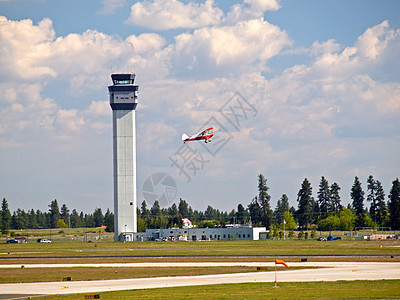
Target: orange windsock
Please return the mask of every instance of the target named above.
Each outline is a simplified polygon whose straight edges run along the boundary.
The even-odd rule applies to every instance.
[[[277,259],[276,261],[275,259],[275,264],[282,264],[287,268],[291,268],[282,260]]]

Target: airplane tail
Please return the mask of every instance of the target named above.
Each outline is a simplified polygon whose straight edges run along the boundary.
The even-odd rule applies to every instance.
[[[184,133],[182,135],[182,141],[185,141],[190,137]]]

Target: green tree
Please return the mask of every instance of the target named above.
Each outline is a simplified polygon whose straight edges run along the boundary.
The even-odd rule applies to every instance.
[[[57,223],[57,228],[68,228],[68,225],[61,219],[59,219]]]
[[[102,212],[101,208],[96,208],[93,215],[94,223],[94,227],[99,227],[103,225],[104,223],[104,216]]]
[[[19,227],[18,220],[18,216],[16,211],[14,211],[11,217],[11,223],[10,225],[11,229],[20,229]]]
[[[76,209],[73,209],[73,210],[70,217],[70,226],[73,228],[78,228],[82,226],[81,220],[78,213]]]
[[[148,220],[148,219],[150,215],[150,211],[147,209],[147,205],[145,200],[143,200],[143,202],[141,204],[141,213],[140,215],[143,220]]]
[[[351,191],[350,195],[352,200],[352,205],[355,211],[356,217],[356,221],[355,226],[358,227],[363,227],[365,223],[365,218],[366,216],[364,210],[364,191],[362,190],[361,183],[356,175]]]
[[[147,223],[146,221],[142,219],[140,215],[138,215],[137,220],[137,231],[140,232],[145,232],[147,227]],[[108,227],[107,226],[106,231],[108,231]]]
[[[334,215],[331,215],[321,220],[318,225],[320,230],[326,231],[333,230],[338,230],[340,224],[340,220],[338,216]]]
[[[377,187],[376,196],[376,208],[375,212],[376,214],[376,218],[375,220],[377,224],[383,225],[384,221],[388,218],[388,213],[385,201],[385,194],[382,185],[380,181],[376,181],[376,189]]]
[[[248,206],[249,211],[252,224],[256,226],[262,225],[261,224],[262,220],[261,213],[261,208],[258,202],[257,196],[255,197],[254,197],[250,204]]]
[[[105,214],[104,219],[104,225],[108,227],[105,230],[108,232],[114,232],[114,215],[111,211],[110,213],[110,209],[108,208]],[[143,231],[147,228],[143,228],[145,229],[141,231]],[[139,231],[139,227],[138,225],[138,229]],[[138,224],[139,226],[139,223]],[[147,223],[146,224],[147,226]],[[142,230],[142,227],[141,228]]]
[[[336,182],[332,184],[330,188],[330,193],[331,201],[330,199],[331,205],[331,212],[335,212],[336,213],[342,208],[341,204],[341,200],[339,192],[341,189],[339,185]]]
[[[325,218],[328,216],[328,212],[331,211],[331,198],[329,186],[328,181],[324,178],[326,177],[322,176],[320,181],[319,190],[317,194],[319,207],[321,214],[321,218]]]
[[[205,218],[208,220],[216,220],[217,218],[217,213],[216,211],[212,206],[208,205],[204,214]]]
[[[154,203],[153,204],[153,205],[150,210],[150,216],[153,218],[162,216],[161,215],[161,209],[158,201],[156,199]]]
[[[178,205],[178,210],[180,214],[181,214],[183,218],[189,218],[189,207],[187,202],[181,198],[180,197],[180,201]]]
[[[46,215],[38,209],[36,212],[36,217],[38,225],[38,228],[47,228],[46,219]]]
[[[342,208],[339,212],[339,230],[344,231],[350,231],[354,229],[354,226],[356,217],[352,212],[352,211],[346,208]]]
[[[367,202],[368,200],[371,204],[370,205],[370,215],[373,221],[376,222],[376,212],[377,204],[376,195],[377,189],[376,182],[373,177],[374,176],[370,175],[367,180],[367,190],[369,191],[367,197]]]
[[[245,209],[242,204],[239,204],[237,208],[236,217],[236,219],[238,224],[244,224],[246,220],[245,217],[246,217],[246,213]]]
[[[60,218],[63,220],[65,224],[69,224],[70,223],[69,216],[70,218],[69,214],[69,210],[66,205],[67,204],[63,204],[62,208],[61,206]]]
[[[168,208],[168,214],[170,217],[174,217],[174,216],[178,215],[178,209],[176,204],[174,202],[171,206],[171,207]]]
[[[295,221],[292,213],[288,211],[285,211],[283,217],[283,221],[281,224],[281,229],[290,230],[288,231],[294,230],[296,226],[296,222]],[[283,223],[283,222],[285,222],[285,227]]]
[[[283,219],[283,215],[285,211],[289,211],[289,202],[288,198],[286,194],[283,194],[281,198],[277,201],[277,205],[274,211],[274,219],[277,224],[278,224],[282,223]]]
[[[60,219],[60,213],[58,203],[56,199],[54,200],[53,200],[49,206],[50,218],[50,228],[57,228],[58,224],[58,220]]]
[[[2,204],[1,215],[2,215],[1,220],[1,230],[3,234],[9,233],[7,232],[9,231],[11,224],[11,219],[12,217],[10,211],[8,207],[8,203],[6,199],[7,198],[3,198]]]
[[[28,228],[34,229],[38,228],[38,226],[37,217],[35,212],[32,208],[29,212],[28,221]]]
[[[94,218],[92,214],[85,214],[84,217],[84,223],[85,227],[91,228],[95,227],[95,225]]]
[[[400,229],[400,182],[398,178],[392,182],[392,186],[390,191],[388,205],[390,217],[390,222],[392,229],[396,230]]]
[[[299,222],[299,226],[303,229],[309,230],[308,229],[308,225],[309,225],[312,218],[313,204],[314,200],[312,196],[312,188],[310,183],[307,178],[305,178],[299,191],[297,197],[298,205],[298,209],[297,213]]]
[[[272,223],[273,216],[273,212],[270,206],[270,201],[271,197],[268,193],[269,188],[266,183],[267,179],[265,179],[263,175],[259,173],[258,180],[258,191],[259,193],[258,198],[260,205],[261,211],[262,225],[266,227],[268,229],[271,227]]]
[[[18,220],[18,229],[27,229],[29,225],[29,215],[23,210],[19,209],[17,210]]]

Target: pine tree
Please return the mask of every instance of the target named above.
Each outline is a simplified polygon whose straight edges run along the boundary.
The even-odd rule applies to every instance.
[[[287,211],[289,211],[289,200],[287,195],[285,194],[284,193],[281,197],[281,200],[282,210]]]
[[[94,227],[99,227],[103,225],[104,223],[104,216],[102,212],[101,208],[96,208],[93,215],[94,225]]]
[[[153,205],[150,210],[150,216],[153,218],[160,217],[161,215],[161,211],[159,203],[156,199],[154,203],[153,204]]]
[[[246,212],[242,204],[239,204],[237,208],[238,211],[236,213],[236,222],[239,224],[244,224],[245,222],[245,218]]]
[[[341,189],[339,185],[336,182],[332,184],[330,190],[330,199],[332,211],[331,212],[339,213],[337,212],[342,208],[341,203],[341,199],[339,193],[339,192]]]
[[[3,234],[7,233],[9,231],[11,224],[11,219],[12,217],[10,211],[8,207],[8,203],[6,199],[7,198],[3,198],[2,204],[1,215],[2,215],[1,222],[1,228],[0,228]]]
[[[356,217],[355,227],[363,227],[365,222],[364,201],[364,191],[362,190],[361,183],[356,175],[351,191],[351,193],[352,205],[355,211]]]
[[[259,174],[258,179],[258,189],[259,195],[258,197],[261,209],[262,225],[269,229],[272,224],[273,214],[273,212],[270,206],[270,200],[271,196],[268,193],[269,188],[266,183],[267,180],[266,180],[262,174]]]
[[[367,202],[368,200],[371,204],[370,205],[370,215],[373,221],[376,222],[376,210],[377,206],[376,195],[377,189],[376,182],[373,177],[374,176],[370,175],[367,180],[367,184],[368,182],[367,188],[369,192],[367,196]]]
[[[58,221],[60,218],[60,213],[58,203],[56,199],[54,201],[53,200],[49,206],[50,218],[50,228],[57,228],[58,222]]]
[[[108,208],[105,214],[105,219],[104,221],[106,227],[107,225],[106,231],[109,232],[114,232],[114,215]]]
[[[376,196],[376,211],[375,209],[376,215],[376,223],[382,226],[384,222],[388,215],[388,212],[385,201],[385,194],[382,185],[380,181],[376,181],[376,189],[377,187]]]
[[[70,224],[71,228],[77,228],[81,227],[81,220],[78,213],[76,209],[73,209],[72,213],[70,217]]]
[[[67,204],[63,204],[63,206],[61,208],[60,217],[64,222],[64,223],[68,225],[70,223],[69,216],[70,218],[69,214],[69,210],[66,205]]]
[[[183,218],[189,218],[189,212],[188,203],[186,201],[181,198],[180,197],[180,201],[178,205],[178,210],[180,214],[181,214]]]
[[[36,216],[38,225],[38,228],[47,228],[46,223],[46,218],[45,214],[38,209],[36,212]]]
[[[35,212],[32,208],[29,212],[29,218],[28,216],[29,220],[28,227],[32,229],[34,229],[38,228],[38,226],[37,217]]]
[[[283,215],[285,211],[289,211],[289,202],[288,198],[286,194],[283,194],[279,200],[277,201],[277,205],[274,211],[274,217],[275,223],[279,224],[282,223],[283,219]]]
[[[390,191],[388,205],[390,216],[390,221],[392,229],[392,230],[396,230],[400,229],[400,182],[398,178],[392,182],[392,187]]]
[[[258,202],[257,196],[253,198],[251,202],[248,206],[249,211],[251,220],[251,223],[256,226],[261,225],[262,219],[261,212],[261,208]]]
[[[280,198],[277,202],[276,208],[275,209],[273,213],[274,218],[274,222],[275,224],[279,224],[281,223],[283,219],[283,215],[284,211],[282,209],[282,204]]]
[[[321,213],[321,217],[322,219],[327,217],[328,216],[328,212],[331,211],[331,205],[330,201],[331,199],[329,185],[327,180],[322,175],[319,187],[318,196],[318,200],[319,208]]]
[[[313,202],[314,200],[312,196],[312,188],[310,183],[307,178],[305,178],[299,191],[297,197],[298,205],[298,209],[297,213],[300,227],[304,229],[308,230],[308,225],[311,221],[312,220]]]
[[[10,225],[11,229],[21,229],[17,227],[19,226],[18,224],[18,216],[16,211],[14,211],[11,217],[11,221]]]

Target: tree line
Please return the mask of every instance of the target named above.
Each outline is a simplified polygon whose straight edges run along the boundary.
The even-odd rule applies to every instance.
[[[240,204],[229,212],[216,209],[208,205],[205,211],[193,210],[186,200],[180,199],[178,205],[174,203],[169,208],[161,208],[158,201],[154,201],[153,205],[148,208],[145,200],[137,210],[138,222],[138,231],[144,231],[148,228],[167,228],[183,226],[183,218],[187,218],[198,227],[223,227],[229,224],[246,224],[254,226],[263,226],[275,233],[284,228],[290,231],[297,227],[301,230],[307,230],[311,228],[321,230],[352,230],[363,227],[389,227],[394,230],[400,229],[400,183],[398,177],[393,182],[386,201],[386,196],[380,181],[374,179],[372,175],[368,177],[366,195],[359,178],[355,177],[350,193],[352,202],[345,207],[341,204],[340,187],[336,182],[330,185],[325,177],[321,177],[316,199],[313,196],[311,183],[305,178],[297,195],[297,209],[289,204],[289,199],[285,193],[277,202],[276,208],[273,210],[270,205],[271,197],[268,192],[267,179],[260,173],[258,178],[258,193],[246,207]],[[10,214],[7,201],[4,197],[2,204],[0,218],[0,230],[4,233],[11,229],[44,228],[73,228],[86,227],[91,228],[103,225],[107,226],[106,231],[114,232],[114,214],[108,210],[104,215],[101,208],[96,208],[93,214],[78,213],[75,208],[71,212],[64,203],[60,209],[57,200],[51,201],[48,212],[32,209],[27,212],[19,209]]]
[[[271,229],[278,226],[282,228],[284,224],[290,224],[290,228],[296,223],[301,230],[307,230],[312,226],[321,230],[351,230],[364,227],[389,227],[395,230],[400,229],[400,183],[398,178],[392,182],[392,186],[387,201],[381,182],[374,179],[371,174],[367,180],[367,195],[366,197],[359,178],[355,177],[350,193],[352,202],[348,204],[346,208],[342,206],[340,193],[341,187],[335,182],[331,186],[323,175],[321,178],[316,200],[312,195],[312,187],[310,182],[305,178],[297,195],[297,202],[298,206],[297,210],[293,207],[289,207],[287,196],[285,194],[278,200],[277,206],[273,212],[270,206],[270,201],[271,197],[268,193],[269,188],[266,183],[267,181],[261,173],[258,177],[258,195],[253,199],[248,207],[252,221],[252,225],[261,225]],[[369,209],[366,204],[365,199],[369,204]]]
[[[71,213],[66,204],[63,204],[60,209],[56,199],[49,204],[49,211],[45,212],[38,210],[31,209],[26,212],[22,209],[18,209],[11,214],[6,198],[3,198],[0,217],[0,229],[3,234],[7,233],[9,230],[28,229],[70,228],[77,228],[86,227],[90,228],[99,227],[103,225],[107,226],[106,231],[114,232],[114,215],[108,208],[104,215],[101,208],[96,208],[93,214],[87,214],[82,212],[78,213],[76,209],[73,209]]]

